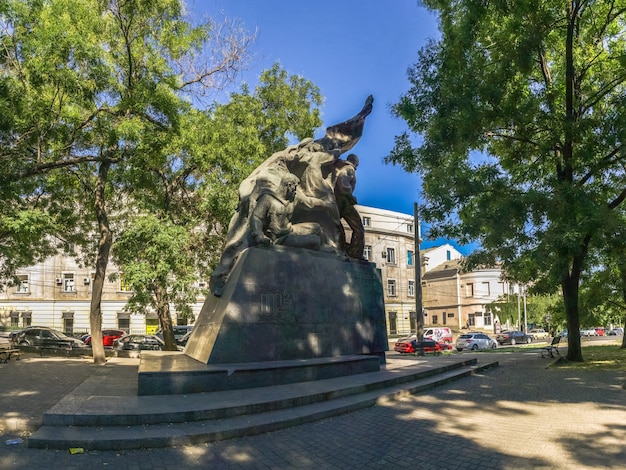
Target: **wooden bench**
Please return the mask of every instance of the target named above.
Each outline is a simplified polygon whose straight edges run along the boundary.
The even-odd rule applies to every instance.
[[[15,360],[19,360],[20,355],[21,353],[19,349],[0,349],[0,363],[8,363],[8,361],[12,358],[10,357],[15,357]]]
[[[561,337],[562,336],[555,336],[552,340],[551,344],[540,349],[541,355],[542,358],[547,356],[543,355],[549,353],[550,357],[554,358],[554,352],[556,352],[560,357],[560,353],[558,349],[558,344],[560,343]]]

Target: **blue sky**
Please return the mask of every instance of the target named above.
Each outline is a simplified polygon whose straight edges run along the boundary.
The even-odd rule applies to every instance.
[[[356,194],[359,204],[412,214],[414,201],[419,203],[420,183],[417,174],[408,174],[400,167],[384,164],[383,159],[393,147],[394,137],[406,130],[406,123],[392,116],[390,108],[410,87],[406,70],[417,61],[417,53],[429,38],[438,37],[438,26],[436,16],[418,5],[418,0],[316,0],[312,1],[290,0],[188,0],[188,9],[195,14],[213,16],[220,13],[228,18],[240,20],[245,29],[251,32],[257,31],[257,39],[253,46],[254,61],[241,78],[254,87],[261,72],[277,61],[288,73],[301,75],[319,87],[324,98],[324,103],[321,109],[324,126],[316,131],[315,138],[323,136],[325,128],[351,117],[360,110],[368,94],[374,96],[374,110],[365,123],[364,135],[352,151],[360,156],[360,164],[357,174]],[[429,227],[422,225],[423,237]],[[434,244],[427,242],[421,245],[425,248]]]

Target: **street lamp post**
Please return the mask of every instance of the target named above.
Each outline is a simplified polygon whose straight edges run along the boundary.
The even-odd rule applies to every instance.
[[[416,201],[414,204],[414,229],[415,273],[415,292],[417,317],[416,328],[416,339],[419,344],[423,341],[424,322],[423,299],[422,295],[421,272],[420,238],[419,220],[418,217],[418,206]]]

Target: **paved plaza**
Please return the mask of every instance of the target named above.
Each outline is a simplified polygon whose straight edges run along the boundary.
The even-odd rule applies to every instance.
[[[174,469],[364,469],[403,468],[428,469],[626,469],[626,372],[585,372],[581,374],[568,370],[547,367],[551,360],[541,358],[536,349],[510,353],[493,353],[501,365],[474,376],[467,377],[426,392],[392,401],[383,400],[375,407],[271,433],[219,442],[178,447],[125,451],[87,451],[75,455],[66,450],[40,450],[27,447],[28,435],[40,425],[43,413],[92,374],[96,367],[87,359],[71,359],[25,355],[22,360],[0,365],[0,469]],[[139,360],[114,358],[105,367],[136,368]],[[22,444],[6,444],[16,438],[24,439]]]

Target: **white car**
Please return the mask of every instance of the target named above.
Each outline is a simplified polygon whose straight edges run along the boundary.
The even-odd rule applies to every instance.
[[[593,328],[589,329],[586,329],[580,330],[580,335],[588,337],[589,336],[598,336],[598,335],[595,329]]]
[[[461,351],[464,349],[474,350],[483,349],[493,349],[498,347],[498,342],[483,333],[467,333],[458,337],[456,344],[457,351]]]
[[[537,340],[538,339],[546,339],[550,337],[549,333],[544,330],[546,329],[539,328],[535,328],[537,329],[532,329],[529,331],[529,335],[533,337],[533,339]]]

